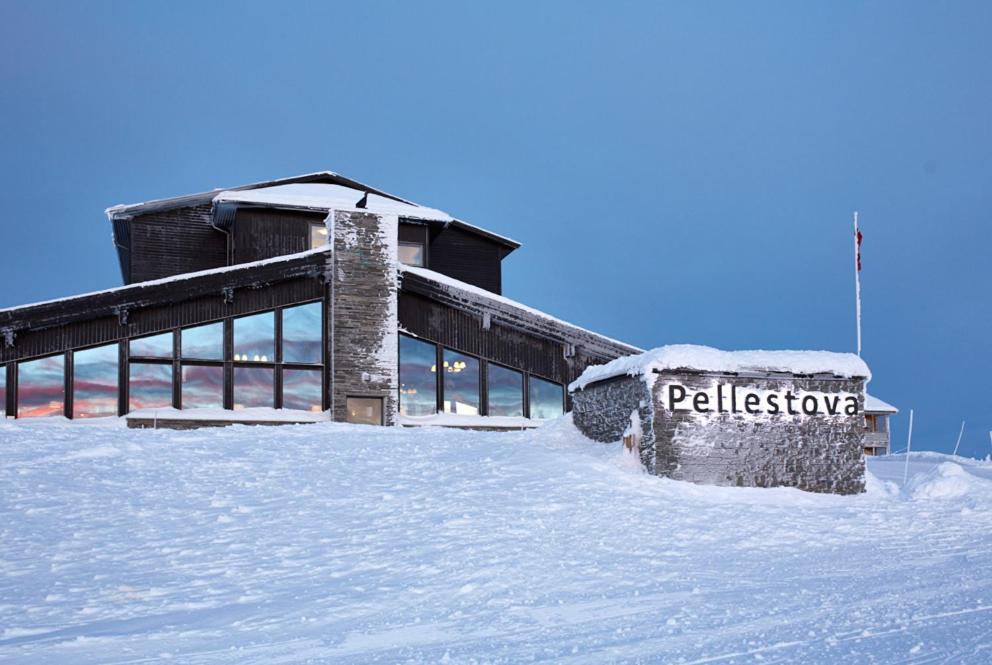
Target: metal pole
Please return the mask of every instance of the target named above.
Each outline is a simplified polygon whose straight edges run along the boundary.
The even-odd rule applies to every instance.
[[[860,274],[858,262],[860,248],[858,242],[858,234],[859,230],[858,223],[858,211],[853,212],[854,228],[854,263],[856,287],[856,319],[857,341],[857,355],[861,356],[862,346],[861,321],[861,295]]]
[[[959,447],[962,437],[965,425],[965,421],[962,421],[962,423],[954,450],[953,455],[957,456]]]
[[[908,472],[909,458],[911,450],[911,444],[913,424],[913,408],[910,412],[906,457],[904,467],[904,472],[903,487],[905,487],[908,477]]]

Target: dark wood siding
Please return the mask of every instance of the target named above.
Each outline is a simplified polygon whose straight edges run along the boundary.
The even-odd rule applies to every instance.
[[[130,270],[124,275],[126,283],[142,282],[185,273],[227,266],[227,235],[211,226],[212,216],[210,203],[190,207],[159,211],[137,216],[130,220],[130,249],[129,256]]]
[[[322,224],[327,214],[302,211],[256,208],[242,208],[237,211],[233,228],[233,263],[243,263],[292,254],[310,249],[310,224]]]
[[[501,293],[501,259],[505,250],[501,245],[475,234],[470,233],[458,228],[448,227],[434,237],[429,248],[428,266],[430,269],[498,294]]]

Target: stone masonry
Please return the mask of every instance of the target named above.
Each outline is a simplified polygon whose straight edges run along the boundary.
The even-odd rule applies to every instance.
[[[395,267],[397,217],[357,212],[337,211],[328,226],[333,238],[333,251],[328,260],[328,284],[330,305],[328,309],[330,383],[332,419],[344,422],[347,418],[347,397],[379,397],[383,399],[384,424],[392,425],[397,408],[398,371],[397,277]]]
[[[620,376],[587,387],[572,394],[572,406],[573,422],[586,436],[596,441],[610,443],[620,441],[630,422],[630,415],[637,410],[641,422],[643,434],[640,443],[640,455],[642,463],[650,472],[655,473],[654,431],[654,405],[646,384],[640,376]]]

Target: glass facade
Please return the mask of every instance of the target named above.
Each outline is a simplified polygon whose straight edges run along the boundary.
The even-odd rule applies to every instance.
[[[562,385],[531,376],[529,380],[530,419],[550,419],[559,417],[563,415],[564,403],[564,394]]]
[[[400,414],[408,416],[422,416],[435,414],[437,409],[437,376],[436,371],[437,345],[400,334],[399,349],[400,381]]]
[[[132,357],[165,358],[171,358],[173,355],[173,334],[170,332],[147,337],[130,340],[129,352]]]
[[[274,326],[275,312],[265,312],[255,315],[234,319],[234,360],[244,362],[275,362],[275,330]]]
[[[223,408],[224,375],[224,366],[216,365],[183,365],[181,373],[181,393],[183,409],[202,408]]]
[[[475,415],[479,413],[480,395],[479,390],[480,376],[478,359],[446,349],[443,350],[443,380],[444,412],[462,415]]]
[[[283,321],[282,327],[283,343],[283,362],[292,363],[305,363],[318,364],[322,362],[322,303],[317,302],[309,304],[287,308],[282,311]]]
[[[64,372],[64,355],[59,355],[21,363],[18,366],[18,403],[17,418],[53,416],[63,415],[65,387]]]
[[[181,354],[184,359],[224,360],[224,322],[218,322],[210,324],[181,330]]]
[[[318,412],[322,411],[322,370],[294,369],[283,369],[283,408]]]
[[[256,407],[274,407],[274,370],[266,367],[234,367],[234,410]]]
[[[5,365],[0,364],[0,419],[6,417],[6,369]]]
[[[492,416],[504,416],[523,417],[523,377],[522,373],[489,362],[487,370],[488,402],[488,414]]]
[[[135,363],[131,362],[129,369],[129,410],[136,410],[148,408],[164,408],[172,406],[172,366],[167,364]]]
[[[118,411],[118,380],[119,348],[117,343],[100,347],[74,352],[73,357],[73,418],[116,416]]]

